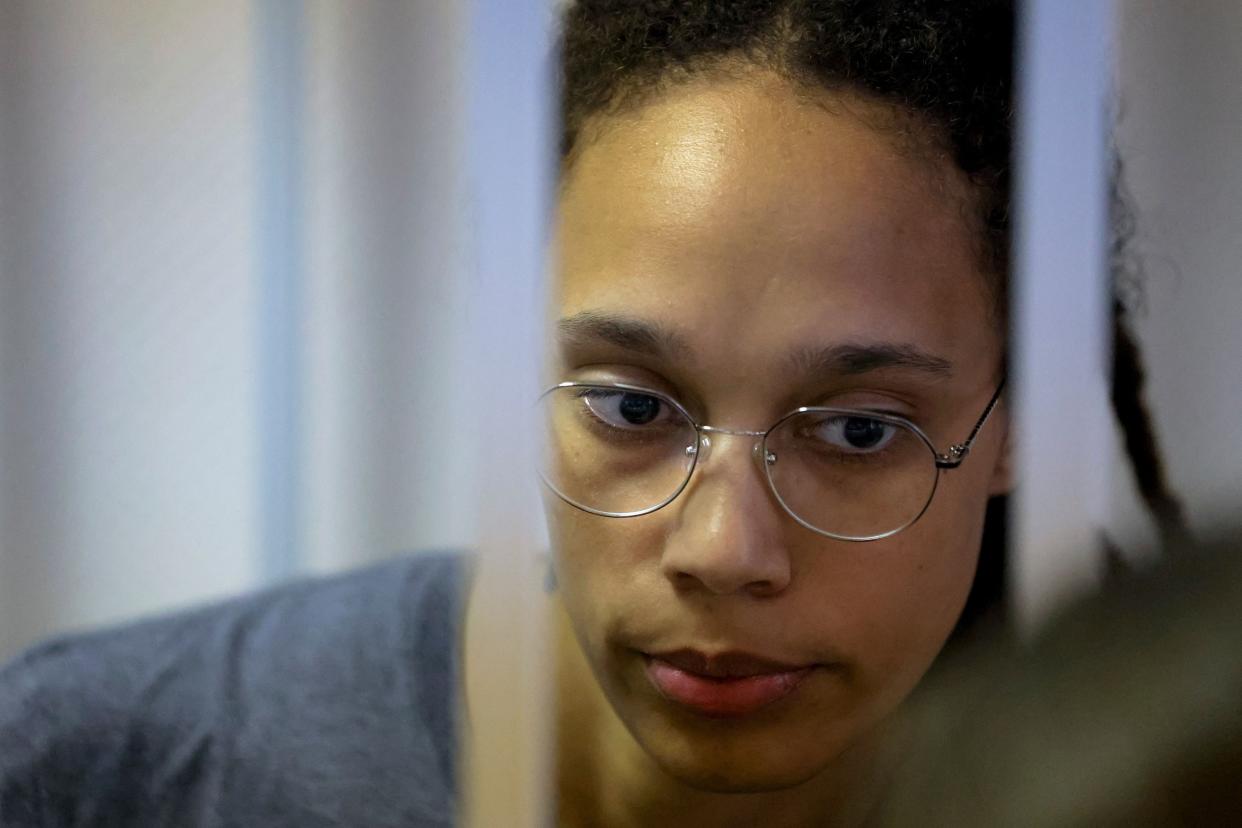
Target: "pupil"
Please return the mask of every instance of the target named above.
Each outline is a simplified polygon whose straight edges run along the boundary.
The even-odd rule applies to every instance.
[[[884,435],[885,424],[876,420],[864,418],[848,418],[844,426],[844,436],[852,447],[862,449],[873,447],[881,441]]]
[[[644,425],[650,423],[658,415],[661,404],[659,400],[651,396],[634,394],[625,394],[620,401],[620,415],[629,423],[635,425]]]

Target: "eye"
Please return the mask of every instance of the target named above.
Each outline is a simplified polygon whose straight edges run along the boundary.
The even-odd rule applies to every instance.
[[[864,454],[877,452],[887,447],[897,434],[900,426],[862,415],[838,415],[822,419],[811,431],[811,436],[839,450],[852,454]]]
[[[623,429],[635,430],[654,425],[666,424],[680,419],[678,412],[664,400],[653,395],[632,391],[600,389],[589,389],[581,392],[579,396],[585,403],[591,414],[610,426]]]

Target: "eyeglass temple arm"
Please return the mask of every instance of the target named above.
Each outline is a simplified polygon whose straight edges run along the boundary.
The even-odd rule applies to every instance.
[[[1007,374],[1001,380],[999,384],[979,419],[977,421],[964,442],[952,445],[945,454],[938,454],[936,458],[936,467],[943,469],[951,469],[959,467],[969,453],[978,434],[997,405],[1007,381]]]

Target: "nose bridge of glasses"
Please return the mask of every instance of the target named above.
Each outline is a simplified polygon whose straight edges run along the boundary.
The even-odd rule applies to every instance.
[[[698,426],[698,446],[692,448],[697,455],[697,463],[701,464],[707,461],[710,456],[714,442],[713,437],[717,435],[728,437],[747,438],[751,440],[752,457],[757,460],[763,456],[763,439],[767,432],[760,431],[722,428],[711,426]]]

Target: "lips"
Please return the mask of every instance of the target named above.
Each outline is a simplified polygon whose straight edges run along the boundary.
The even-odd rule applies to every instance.
[[[792,665],[744,653],[723,653],[709,656],[694,650],[680,650],[645,656],[646,674],[658,692],[667,699],[708,717],[729,718],[749,715],[790,695],[814,669],[814,665]]]

